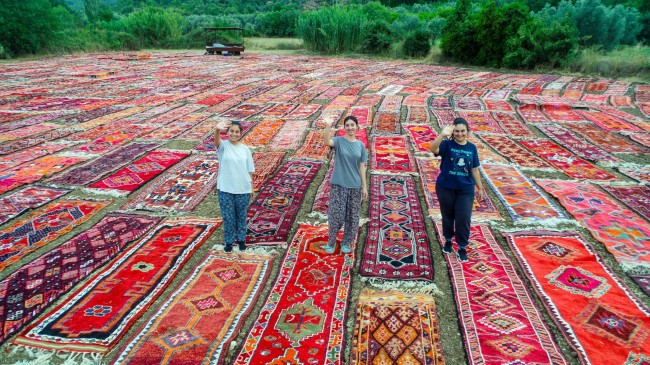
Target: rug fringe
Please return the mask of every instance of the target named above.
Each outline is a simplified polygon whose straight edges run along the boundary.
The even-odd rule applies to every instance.
[[[371,175],[377,175],[406,176],[412,176],[416,177],[421,175],[417,172],[398,172],[379,170],[375,170],[370,172]]]
[[[211,250],[217,253],[226,255],[239,254],[239,253],[246,254],[263,255],[270,256],[279,254],[276,248],[278,246],[265,246],[251,245],[247,245],[246,250],[242,252],[238,250],[238,247],[233,247],[233,252],[227,253],[223,250],[224,246],[223,244],[216,244],[211,247]]]
[[[380,278],[368,277],[361,276],[361,281],[367,284],[371,288],[383,291],[397,290],[405,293],[424,294],[438,296],[442,296],[443,294],[438,288],[436,284],[431,282],[396,280],[388,280]]]
[[[316,211],[313,211],[306,215],[311,218],[315,218],[323,220],[327,220],[327,215]]]
[[[55,355],[55,352],[42,349],[35,348],[19,345],[14,345],[10,353],[12,355],[22,355],[27,357],[30,359],[24,359],[13,363],[13,365],[40,365],[47,364],[51,363],[50,359]]]
[[[632,263],[622,262],[620,264],[623,271],[629,274],[638,275],[646,275],[650,274],[650,264],[646,263]]]
[[[114,189],[107,189],[87,188],[80,189],[84,192],[89,193],[95,195],[107,195],[115,197],[127,197],[130,192]]]
[[[92,159],[101,156],[100,154],[94,154],[82,152],[64,151],[66,152],[61,152],[56,154],[57,156],[68,157],[75,157]]]

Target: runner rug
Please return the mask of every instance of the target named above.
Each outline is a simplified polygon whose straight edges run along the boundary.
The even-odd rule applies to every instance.
[[[371,133],[374,135],[395,135],[400,133],[400,115],[399,113],[383,111],[378,111],[374,117],[374,121],[372,131]]]
[[[188,156],[188,152],[165,150],[159,150],[150,152],[140,159],[134,162],[115,173],[91,185],[90,188],[97,189],[108,192],[113,192],[123,195],[127,195],[136,190],[177,162]]]
[[[552,139],[581,157],[594,162],[603,162],[611,164],[621,164],[621,160],[613,156],[604,150],[592,144],[568,130],[558,125],[551,124],[549,125],[539,125],[537,126],[541,131]]]
[[[496,194],[504,204],[509,214],[515,222],[526,221],[536,221],[559,218],[566,218],[565,214],[560,211],[528,178],[519,171],[517,167],[511,165],[489,164],[481,164],[482,170],[487,181],[493,189]]]
[[[646,185],[634,186],[626,186],[604,185],[604,184],[599,186],[616,198],[624,203],[628,207],[638,214],[642,216],[647,220],[650,221],[650,187]]]
[[[626,121],[615,116],[604,113],[606,112],[588,111],[581,111],[581,115],[603,129],[610,132],[619,132],[623,131],[635,133],[638,132],[643,132],[643,130],[635,125]]]
[[[582,123],[578,124],[566,124],[572,130],[581,134],[602,149],[615,153],[650,153],[649,149],[638,146],[626,139],[614,133],[610,133],[602,129],[591,123]]]
[[[346,305],[350,288],[350,280],[354,263],[354,251],[346,254],[329,254],[325,252],[328,236],[328,225],[316,226],[301,224],[289,246],[276,281],[240,352],[232,365],[320,364],[342,365],[344,362],[342,349],[345,336]]]
[[[643,364],[625,362],[632,353],[650,353],[650,341],[647,337],[650,333],[650,310],[634,297],[626,286],[618,279],[592,247],[576,232],[524,231],[504,234],[512,250],[533,283],[533,287],[569,343],[576,351],[582,362],[596,365],[623,364]]]
[[[401,364],[426,365],[445,365],[443,354],[440,333],[434,300],[432,296],[394,292],[376,292],[364,290],[360,295],[356,310],[356,316],[353,339],[352,360],[352,365]]]
[[[50,203],[26,216],[21,218],[0,231],[0,272],[29,253],[47,244],[85,222],[105,207],[112,201],[93,201],[69,199]]]
[[[218,163],[216,156],[193,155],[185,159],[171,168],[124,205],[122,209],[128,210],[133,209],[160,210],[166,210],[184,212],[191,211],[214,189],[217,183]]]
[[[285,153],[284,151],[280,152],[257,152],[253,153],[254,166],[256,170],[253,174],[253,189],[256,191],[260,189],[268,179],[275,171],[284,159]]]
[[[34,182],[39,180],[45,176],[50,175],[63,170],[70,166],[86,160],[86,158],[74,157],[69,157],[53,155],[48,155],[12,168],[5,170],[0,177],[0,195],[4,193],[20,186]]]
[[[431,142],[437,137],[437,133],[429,125],[424,124],[420,125],[409,125],[403,126],[409,134],[416,151],[423,152],[431,152],[430,149]]]
[[[299,160],[288,160],[262,188],[256,198],[250,205],[247,216],[247,243],[270,244],[279,244],[286,243],[290,229],[310,185],[323,163],[319,161]]]
[[[552,180],[536,179],[535,181],[545,190],[557,198],[564,207],[573,215],[575,219],[588,229],[595,239],[601,242],[612,254],[617,261],[622,264],[624,270],[629,271],[635,266],[643,267],[650,274],[650,226],[641,218],[629,210],[616,203],[608,195],[589,183]]]
[[[285,121],[281,119],[266,119],[257,123],[240,141],[251,148],[260,147],[265,147],[269,143],[282,127]]]
[[[375,136],[372,141],[371,150],[371,171],[399,173],[408,173],[415,172],[415,166],[412,155],[406,140],[407,136]]]
[[[301,146],[292,156],[292,158],[299,159],[311,159],[323,161],[327,160],[331,150],[328,146],[324,145],[323,140],[323,130],[310,130],[304,140]]]
[[[136,142],[120,148],[81,166],[75,168],[63,174],[49,180],[48,182],[53,184],[74,185],[87,185],[100,178],[106,174],[122,167],[139,156],[152,150],[160,145],[159,143],[140,143]]]
[[[512,113],[498,112],[491,113],[494,118],[502,129],[504,131],[510,136],[521,137],[535,137],[536,135],[523,123],[515,116],[517,115]]]
[[[541,112],[540,107],[534,104],[524,104],[526,105],[517,106],[516,108],[517,112],[522,119],[525,123],[538,124],[550,123],[551,121]]]
[[[299,145],[310,121],[304,120],[287,120],[269,144],[268,149],[276,151],[285,151],[288,149],[296,149]]]
[[[334,159],[331,159],[325,177],[319,187],[318,187],[312,208],[312,213],[310,213],[310,216],[317,216],[327,220],[327,214],[328,212],[331,188],[331,184],[330,182],[333,171],[334,163]]]
[[[243,120],[248,118],[263,111],[268,108],[268,105],[262,104],[255,105],[253,104],[243,104],[233,108],[232,108],[226,112],[222,113],[220,117],[225,119],[232,120]]]
[[[219,220],[192,218],[182,218],[164,222],[154,231],[116,259],[114,263],[90,278],[87,282],[60,305],[36,322],[30,325],[14,340],[14,344],[59,351],[104,353],[110,350],[125,332],[159,296],[198,246],[202,244],[220,224]]]
[[[36,186],[30,186],[0,199],[0,225],[15,217],[27,210],[39,207],[70,192],[70,190]]]
[[[407,105],[407,112],[406,117],[405,124],[430,124],[430,116],[426,106],[412,105]]]
[[[26,264],[0,282],[0,306],[5,309],[0,315],[0,344],[29,321],[40,314],[42,310],[95,270],[116,256],[127,245],[138,240],[159,222],[161,218],[142,215],[115,213],[109,213],[97,224],[58,247],[49,251],[44,255]]]
[[[520,143],[572,178],[579,179],[604,180],[616,180],[616,176],[608,172],[577,156],[554,142],[547,140],[519,140]]]
[[[562,354],[552,337],[523,282],[507,255],[496,241],[488,225],[479,224],[471,226],[470,241],[468,250],[469,261],[461,264],[454,255],[445,255],[449,268],[464,339],[470,364],[498,365],[503,364],[567,364]],[[434,221],[440,242],[444,242],[442,236],[442,225],[440,221]]]
[[[489,112],[460,112],[459,115],[466,120],[469,124],[472,132],[482,133],[483,132],[491,133],[504,134],[505,133],[497,123],[494,119]]]
[[[506,136],[498,135],[481,134],[480,138],[500,154],[508,158],[512,162],[523,168],[538,169],[547,169],[556,170],[553,166],[537,155],[521,146],[514,140]]]
[[[433,281],[434,274],[429,242],[417,192],[413,177],[407,176],[396,176],[371,174],[370,179],[370,199],[368,231],[360,271],[360,275],[388,279],[414,280],[421,279]]]
[[[271,271],[273,262],[273,256],[252,255],[242,253],[236,256],[210,253],[194,270],[180,287],[166,301],[147,323],[141,327],[119,354],[113,364],[157,364],[196,363],[223,364],[232,340],[239,335],[240,327],[255,305]]]
[[[647,184],[650,184],[650,166],[644,165],[638,165],[634,167],[625,167],[621,166],[617,169],[624,174],[634,179]]]
[[[418,169],[420,173],[420,180],[424,193],[428,208],[428,215],[436,217],[440,217],[440,212],[438,199],[436,193],[436,180],[440,172],[439,165],[441,160],[432,158],[426,158],[417,156],[416,159],[418,165]],[[472,219],[490,220],[501,220],[503,219],[491,200],[484,186],[484,199],[480,202],[475,198],[473,208]]]
[[[76,143],[72,142],[45,142],[43,144],[8,155],[0,157],[0,171],[13,167],[40,157],[52,154],[60,150],[70,147]]]

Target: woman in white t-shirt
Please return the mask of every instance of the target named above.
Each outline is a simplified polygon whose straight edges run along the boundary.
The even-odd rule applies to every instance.
[[[242,135],[242,125],[237,122],[221,122],[216,125],[215,138],[215,144],[219,161],[219,170],[217,180],[218,198],[223,219],[225,251],[232,252],[233,243],[237,242],[240,252],[246,249],[245,239],[247,230],[246,217],[252,191],[252,174],[255,170],[251,151],[247,146],[240,142]],[[227,130],[228,139],[222,141],[220,134],[222,130]]]

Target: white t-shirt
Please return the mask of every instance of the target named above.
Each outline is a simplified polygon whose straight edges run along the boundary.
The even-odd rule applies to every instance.
[[[229,140],[222,140],[217,151],[217,155],[220,163],[217,181],[217,187],[219,191],[234,194],[240,194],[253,193],[251,174],[255,171],[251,150],[245,145],[241,143],[237,146],[233,145]]]

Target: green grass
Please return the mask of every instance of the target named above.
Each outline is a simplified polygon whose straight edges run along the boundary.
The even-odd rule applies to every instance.
[[[254,51],[288,51],[299,50],[304,49],[303,43],[300,39],[296,38],[270,38],[252,37],[245,39],[245,45],[247,50]]]
[[[610,78],[625,79],[629,81],[633,81],[650,82],[650,47],[646,46],[636,46],[632,47],[628,46],[608,53],[595,49],[589,49],[582,51],[578,57],[567,65],[567,71],[578,72],[582,74],[595,75]]]

